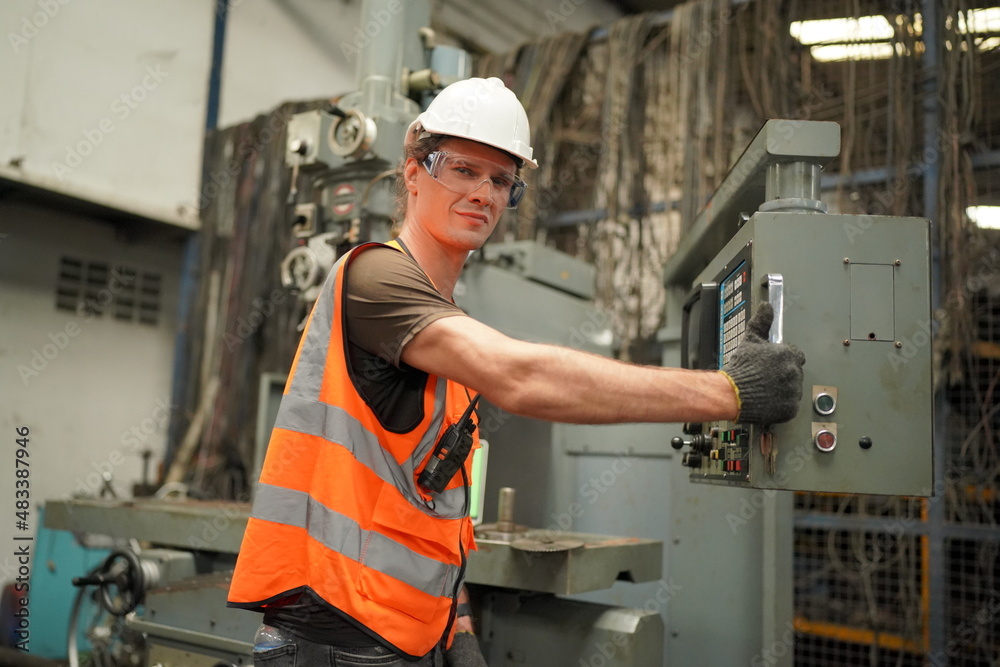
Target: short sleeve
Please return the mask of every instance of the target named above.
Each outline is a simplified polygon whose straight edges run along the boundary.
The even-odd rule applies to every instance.
[[[345,312],[348,340],[368,352],[382,358],[398,367],[403,350],[413,337],[431,323],[445,317],[465,315],[464,311],[440,294],[423,271],[409,255],[389,247],[368,249],[352,257],[345,274]]]

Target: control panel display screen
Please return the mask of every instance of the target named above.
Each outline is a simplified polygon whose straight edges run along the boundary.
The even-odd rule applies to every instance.
[[[742,341],[744,336],[749,315],[749,290],[748,267],[746,262],[742,261],[731,273],[721,281],[719,293],[719,349],[721,353],[719,357],[719,368],[723,367],[728,361],[731,355]]]

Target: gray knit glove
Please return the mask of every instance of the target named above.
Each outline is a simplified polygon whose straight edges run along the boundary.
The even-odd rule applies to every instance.
[[[763,426],[788,421],[796,415],[802,396],[804,353],[793,345],[769,343],[768,338],[774,315],[772,306],[766,302],[760,303],[748,324],[745,338],[732,355],[722,371],[731,380],[736,390],[740,413],[735,422]]]
[[[446,662],[449,667],[487,667],[487,664],[483,656],[475,635],[467,632],[457,632],[451,647],[446,653]]]

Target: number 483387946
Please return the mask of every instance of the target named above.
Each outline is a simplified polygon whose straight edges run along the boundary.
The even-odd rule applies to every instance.
[[[29,484],[29,460],[30,452],[28,448],[29,440],[29,428],[25,426],[16,428],[16,432],[19,437],[15,440],[17,445],[15,463],[16,488],[15,513],[18,520],[18,527],[27,528],[30,503]]]

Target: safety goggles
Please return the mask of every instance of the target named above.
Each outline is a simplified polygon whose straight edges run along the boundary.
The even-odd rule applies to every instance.
[[[491,202],[505,202],[506,208],[515,209],[524,195],[526,184],[515,174],[507,170],[501,165],[489,160],[439,151],[429,153],[423,164],[429,175],[450,190],[465,195],[477,190],[486,182],[490,185]]]

